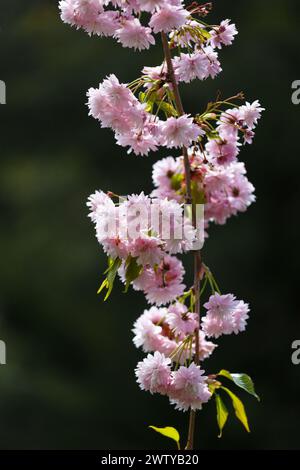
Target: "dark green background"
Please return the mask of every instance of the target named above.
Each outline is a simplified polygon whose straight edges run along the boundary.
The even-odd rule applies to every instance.
[[[1,218],[0,338],[7,342],[7,366],[0,366],[0,445],[1,449],[30,448],[62,448],[138,449],[173,448],[173,444],[147,429],[148,425],[175,425],[185,437],[188,416],[171,409],[166,399],[141,392],[136,384],[133,369],[142,355],[132,344],[131,324],[147,305],[141,293],[122,294],[120,284],[116,285],[113,295],[106,304],[95,294],[106,263],[94,237],[94,230],[87,217],[85,202],[89,194],[98,188],[123,194],[151,190],[151,166],[158,157],[167,156],[166,152],[146,158],[127,156],[125,150],[115,145],[112,133],[87,116],[85,91],[91,86],[96,86],[108,73],[115,73],[123,83],[137,77],[142,66],[160,64],[162,57],[160,44],[146,52],[134,53],[110,39],[89,38],[85,33],[72,29],[60,21],[56,1],[0,0],[0,78],[7,83],[7,106],[0,106],[1,136],[0,198]],[[297,225],[299,197],[299,107],[291,104],[291,82],[299,78],[299,34],[300,2],[283,0],[224,1],[216,0],[211,23],[228,17],[235,21],[240,33],[233,46],[222,50],[221,57],[224,72],[218,79],[181,87],[188,112],[200,111],[220,88],[225,98],[243,89],[249,101],[259,98],[266,109],[254,145],[244,149],[241,158],[246,161],[250,179],[256,185],[258,201],[247,213],[229,221],[226,226],[213,228],[204,250],[205,262],[213,269],[224,292],[232,292],[251,303],[251,319],[246,334],[221,338],[217,352],[204,366],[210,373],[224,367],[232,371],[246,371],[254,377],[261,404],[243,394],[252,431],[248,436],[232,415],[222,440],[218,440],[214,403],[209,403],[197,419],[197,445],[202,448],[267,449],[299,448],[299,369],[291,363],[291,342],[300,337],[298,294],[299,244]]]

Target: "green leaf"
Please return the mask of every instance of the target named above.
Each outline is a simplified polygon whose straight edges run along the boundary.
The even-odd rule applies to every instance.
[[[253,381],[249,375],[242,373],[231,373],[228,371],[223,369],[216,375],[221,376],[223,376],[234,382],[237,386],[241,388],[251,395],[255,397],[259,401],[260,401],[260,397],[256,394]]]
[[[176,191],[180,190],[183,179],[184,178],[182,174],[178,174],[176,173],[172,175],[171,180],[171,188]]]
[[[147,95],[143,92],[140,92],[139,95],[139,100],[142,104],[145,100],[145,96]]]
[[[159,433],[175,441],[179,450],[180,450],[180,437],[179,433],[176,429],[172,427],[168,427],[160,428],[154,426],[150,426],[148,427]]]
[[[168,116],[169,117],[173,116],[174,117],[178,116],[178,114],[176,110],[170,103],[162,102],[159,105],[160,110],[164,111]]]
[[[125,277],[126,281],[125,292],[127,292],[130,285],[134,280],[138,278],[141,273],[142,269],[143,271],[143,266],[139,265],[137,262],[137,258],[132,258],[134,257],[129,256],[126,262],[126,270]]]
[[[241,422],[245,428],[247,432],[250,432],[248,421],[248,420],[244,406],[241,400],[231,391],[225,387],[222,386],[221,389],[223,389],[230,397],[232,401],[233,407],[235,411],[236,416]]]
[[[105,296],[104,301],[106,301],[109,297],[112,291],[117,272],[120,267],[122,263],[122,260],[118,258],[113,259],[109,258],[109,265],[105,273],[107,276],[106,278],[101,285],[97,293],[100,294],[105,287],[107,290],[107,292]]]
[[[193,181],[191,186],[191,190],[193,202],[195,204],[205,204],[206,200],[205,192],[199,189],[197,182]]]
[[[209,140],[214,140],[219,138],[219,133],[215,130],[208,130],[206,133],[207,136]]]
[[[216,392],[217,389],[221,388],[222,384],[221,383],[217,381],[213,381],[213,382],[208,384],[209,391],[210,391],[212,395]]]
[[[229,414],[225,404],[219,394],[215,393],[216,404],[217,414],[217,420],[220,432],[219,436],[217,437],[221,438],[223,429],[227,421],[227,419]]]
[[[204,39],[204,41],[205,41],[211,38],[211,34],[209,32],[202,28],[197,28],[200,34]]]
[[[146,111],[148,112],[152,112],[153,108],[154,105],[158,98],[155,90],[150,91],[146,92],[147,93],[141,92],[139,94],[139,101],[142,103],[146,103]]]

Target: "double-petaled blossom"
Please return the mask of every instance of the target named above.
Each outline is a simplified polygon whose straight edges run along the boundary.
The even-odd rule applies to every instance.
[[[60,0],[59,6],[61,13],[61,17],[63,21],[77,28],[82,28],[89,34],[93,34],[101,36],[113,36],[116,30],[119,26],[119,12],[115,10],[111,10],[105,11],[104,6],[104,2],[101,0]]]
[[[159,393],[164,395],[168,393],[168,389],[171,381],[171,370],[170,366],[171,360],[167,358],[162,354],[157,351],[153,355],[149,354],[143,361],[138,363],[135,373],[136,373],[137,380],[142,390],[150,391],[150,393]]]
[[[239,153],[239,143],[236,137],[229,140],[220,138],[221,139],[215,139],[209,140],[205,147],[206,154],[207,156],[207,160],[214,165],[218,165],[227,166],[236,161],[237,157]]]
[[[193,333],[199,325],[198,319],[196,314],[189,312],[187,307],[183,303],[177,302],[169,307],[167,321],[171,330],[173,330],[175,334],[181,334],[185,336]]]
[[[196,350],[195,337],[192,342],[185,347],[184,341],[186,340],[187,335],[192,335],[198,326],[198,322],[195,314],[189,311],[182,303],[176,302],[167,307],[160,307],[152,306],[149,310],[145,310],[142,315],[138,318],[134,324],[133,330],[134,336],[133,341],[136,347],[140,347],[147,353],[157,351],[171,358],[172,362],[184,364],[192,352],[194,354]],[[203,360],[209,357],[213,352],[216,347],[216,345],[207,339],[201,330],[199,337],[199,358]]]
[[[230,21],[231,20],[227,19],[222,21],[220,25],[216,27],[210,32],[211,36],[210,41],[211,45],[220,49],[223,45],[227,46],[232,44],[235,35],[239,34],[238,33],[234,24],[230,24]]]
[[[184,115],[177,118],[173,117],[168,118],[161,126],[161,141],[163,145],[169,148],[180,148],[184,146],[189,147],[193,142],[197,141],[198,137],[205,134],[203,130],[197,125],[193,123],[193,118],[189,117],[189,115]]]
[[[156,351],[153,355],[149,354],[143,361],[139,362],[135,371],[136,377],[141,389],[149,391],[152,393],[158,393],[168,396],[171,404],[174,404],[176,409],[187,411],[188,409],[197,410],[201,409],[203,404],[209,401],[211,395],[207,383],[207,378],[204,374],[203,370],[193,362],[187,367],[182,365],[178,370],[172,371],[170,365],[171,361],[163,354]]]
[[[148,25],[153,29],[154,33],[165,32],[167,33],[182,26],[186,21],[190,13],[179,5],[173,5],[171,1],[170,3],[166,3],[155,13],[153,15]]]
[[[158,306],[168,304],[178,297],[182,295],[186,287],[183,281],[185,271],[182,262],[177,258],[173,256],[167,255],[162,260],[159,265],[152,267],[151,266],[145,267],[140,276],[133,283],[134,289],[144,292],[147,300],[150,304],[154,304]]]
[[[121,28],[117,29],[114,35],[123,46],[126,47],[133,48],[138,50],[147,49],[152,45],[155,44],[155,39],[151,33],[151,29],[147,27],[142,26],[140,22],[136,17],[131,19],[125,19],[122,23]]]
[[[201,51],[197,51],[191,54],[183,54],[173,59],[174,65],[178,79],[179,80],[187,83],[197,78],[201,80],[207,78],[208,74],[208,60],[205,54]]]
[[[171,404],[174,404],[176,409],[186,411],[189,409],[198,410],[202,408],[203,403],[208,402],[211,397],[211,392],[210,392],[206,381],[207,377],[203,375],[204,371],[193,362],[187,367],[182,365],[177,371],[173,372],[171,385],[169,393]]]
[[[231,294],[223,295],[217,294],[212,295],[209,300],[204,306],[207,310],[207,314],[202,320],[203,330],[207,336],[218,338],[221,334],[228,335],[234,333],[236,334],[245,330],[246,324],[248,318],[249,308],[248,304],[238,300]]]

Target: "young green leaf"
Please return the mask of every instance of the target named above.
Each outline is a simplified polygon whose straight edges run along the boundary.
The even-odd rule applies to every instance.
[[[217,420],[220,432],[218,437],[221,438],[223,429],[227,421],[228,415],[229,414],[225,404],[219,394],[215,393],[216,404],[217,416]]]
[[[145,100],[145,96],[147,95],[143,92],[140,92],[139,95],[139,100],[142,104]]]
[[[242,373],[231,373],[228,371],[223,369],[216,375],[221,376],[223,376],[234,382],[236,385],[244,390],[248,393],[255,397],[259,401],[260,401],[260,397],[256,394],[253,381],[249,375]]]
[[[191,189],[193,201],[196,204],[205,204],[206,200],[206,197],[204,192],[205,191],[199,190],[198,185],[194,182],[192,182]]]
[[[200,36],[201,39],[202,37],[202,42],[204,42],[211,38],[211,34],[209,32],[202,28],[197,28],[198,36]]]
[[[120,267],[122,263],[122,259],[117,258],[113,260],[109,258],[109,267],[104,273],[108,275],[101,285],[97,293],[99,294],[105,287],[107,290],[107,292],[105,296],[104,301],[106,301],[109,297],[112,291],[115,279],[117,272]]]
[[[183,183],[183,175],[174,173],[176,174],[174,174],[172,175],[171,180],[171,186],[173,190],[177,191],[181,189],[182,181]]]
[[[232,401],[233,407],[235,411],[236,416],[241,422],[245,428],[247,432],[250,432],[248,421],[248,420],[244,406],[242,402],[233,392],[226,388],[226,387],[222,386],[221,389],[223,389],[230,397]]]
[[[137,259],[132,257],[127,258],[126,267],[126,272],[125,276],[126,280],[125,292],[127,292],[131,282],[138,278],[143,268],[142,266],[137,263]]]
[[[164,111],[169,117],[171,116],[175,117],[179,115],[178,114],[175,108],[170,104],[165,102],[161,102],[159,105],[160,110]]]
[[[160,428],[154,426],[150,426],[148,427],[159,433],[175,441],[179,451],[180,449],[180,437],[179,433],[176,429],[172,427],[168,427]]]

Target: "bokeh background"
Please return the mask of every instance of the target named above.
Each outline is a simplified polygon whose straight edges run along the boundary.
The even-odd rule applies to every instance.
[[[136,384],[133,369],[142,355],[132,344],[131,324],[146,306],[142,294],[130,292],[125,296],[119,283],[106,304],[96,294],[105,266],[105,259],[96,242],[93,228],[87,217],[86,199],[95,189],[112,190],[120,194],[151,190],[151,166],[158,157],[166,156],[166,152],[146,158],[128,156],[125,149],[116,146],[111,131],[101,129],[96,121],[88,117],[85,92],[91,86],[96,86],[108,73],[115,73],[123,83],[137,77],[143,65],[157,65],[162,59],[160,44],[149,51],[135,54],[109,39],[90,38],[83,32],[73,30],[60,21],[56,0],[0,0],[0,78],[7,83],[7,106],[0,106],[0,205],[1,209],[0,338],[7,343],[7,365],[0,367],[0,449],[146,449],[173,448],[173,444],[146,428],[150,424],[159,426],[174,425],[186,436],[188,416],[171,408],[166,399],[141,392]],[[232,414],[222,439],[218,440],[214,403],[209,403],[197,418],[197,447],[211,449],[299,449],[300,368],[291,363],[291,342],[300,338],[299,309],[299,238],[297,230],[299,210],[299,108],[291,103],[291,82],[300,78],[299,61],[300,40],[299,33],[300,3],[295,0],[251,1],[215,0],[211,23],[229,17],[236,23],[240,33],[233,46],[222,50],[221,57],[224,72],[217,79],[181,87],[188,112],[199,111],[221,89],[224,97],[243,90],[250,101],[259,98],[267,110],[260,124],[254,144],[244,149],[241,156],[246,162],[250,178],[257,188],[257,203],[245,214],[230,220],[226,226],[213,228],[204,250],[205,262],[212,267],[224,292],[232,292],[251,303],[252,311],[248,331],[236,337],[224,337],[219,342],[220,346],[205,367],[210,373],[223,368],[238,372],[245,371],[255,378],[256,387],[263,400],[259,404],[241,392],[247,409],[252,433],[247,435]]]

